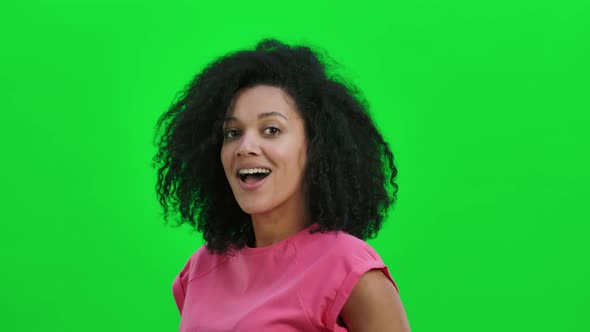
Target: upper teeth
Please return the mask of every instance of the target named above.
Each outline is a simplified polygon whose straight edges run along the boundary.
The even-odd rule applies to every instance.
[[[239,174],[247,174],[262,173],[266,174],[270,173],[270,170],[261,168],[253,168],[249,169],[243,169],[239,170]]]

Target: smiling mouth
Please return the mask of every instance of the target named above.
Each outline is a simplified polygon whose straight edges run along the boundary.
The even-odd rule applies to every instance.
[[[271,174],[269,173],[265,174],[261,173],[256,173],[252,174],[243,174],[239,175],[240,180],[245,183],[254,183],[260,181],[269,175]]]

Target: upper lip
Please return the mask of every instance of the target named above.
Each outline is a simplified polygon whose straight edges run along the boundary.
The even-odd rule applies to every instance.
[[[262,168],[272,171],[271,168],[260,164],[250,163],[246,163],[241,165],[236,168],[235,174],[239,176],[239,171],[243,169]]]

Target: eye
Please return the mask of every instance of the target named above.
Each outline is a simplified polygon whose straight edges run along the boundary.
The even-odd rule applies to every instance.
[[[280,134],[281,130],[275,127],[266,127],[264,131],[265,133],[269,133],[272,136],[276,136],[279,132]]]
[[[238,130],[227,130],[225,131],[224,132],[224,139],[231,139],[235,137],[238,134]]]

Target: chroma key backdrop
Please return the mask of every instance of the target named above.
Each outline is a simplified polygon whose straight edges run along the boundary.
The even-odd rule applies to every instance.
[[[330,68],[356,85],[369,104],[372,116],[392,149],[398,171],[399,196],[377,238],[368,240],[385,262],[397,284],[413,331],[461,332],[590,331],[589,224],[589,44],[589,1],[546,1],[520,0],[478,1],[175,1],[46,1],[3,1],[0,5],[1,218],[0,331],[176,331],[180,317],[172,296],[171,283],[191,254],[203,244],[202,236],[184,225],[165,224],[155,194],[156,170],[151,167],[155,124],[194,75],[215,58],[232,51],[253,47],[261,38],[272,37],[290,44],[306,44],[329,55],[336,65]]]

